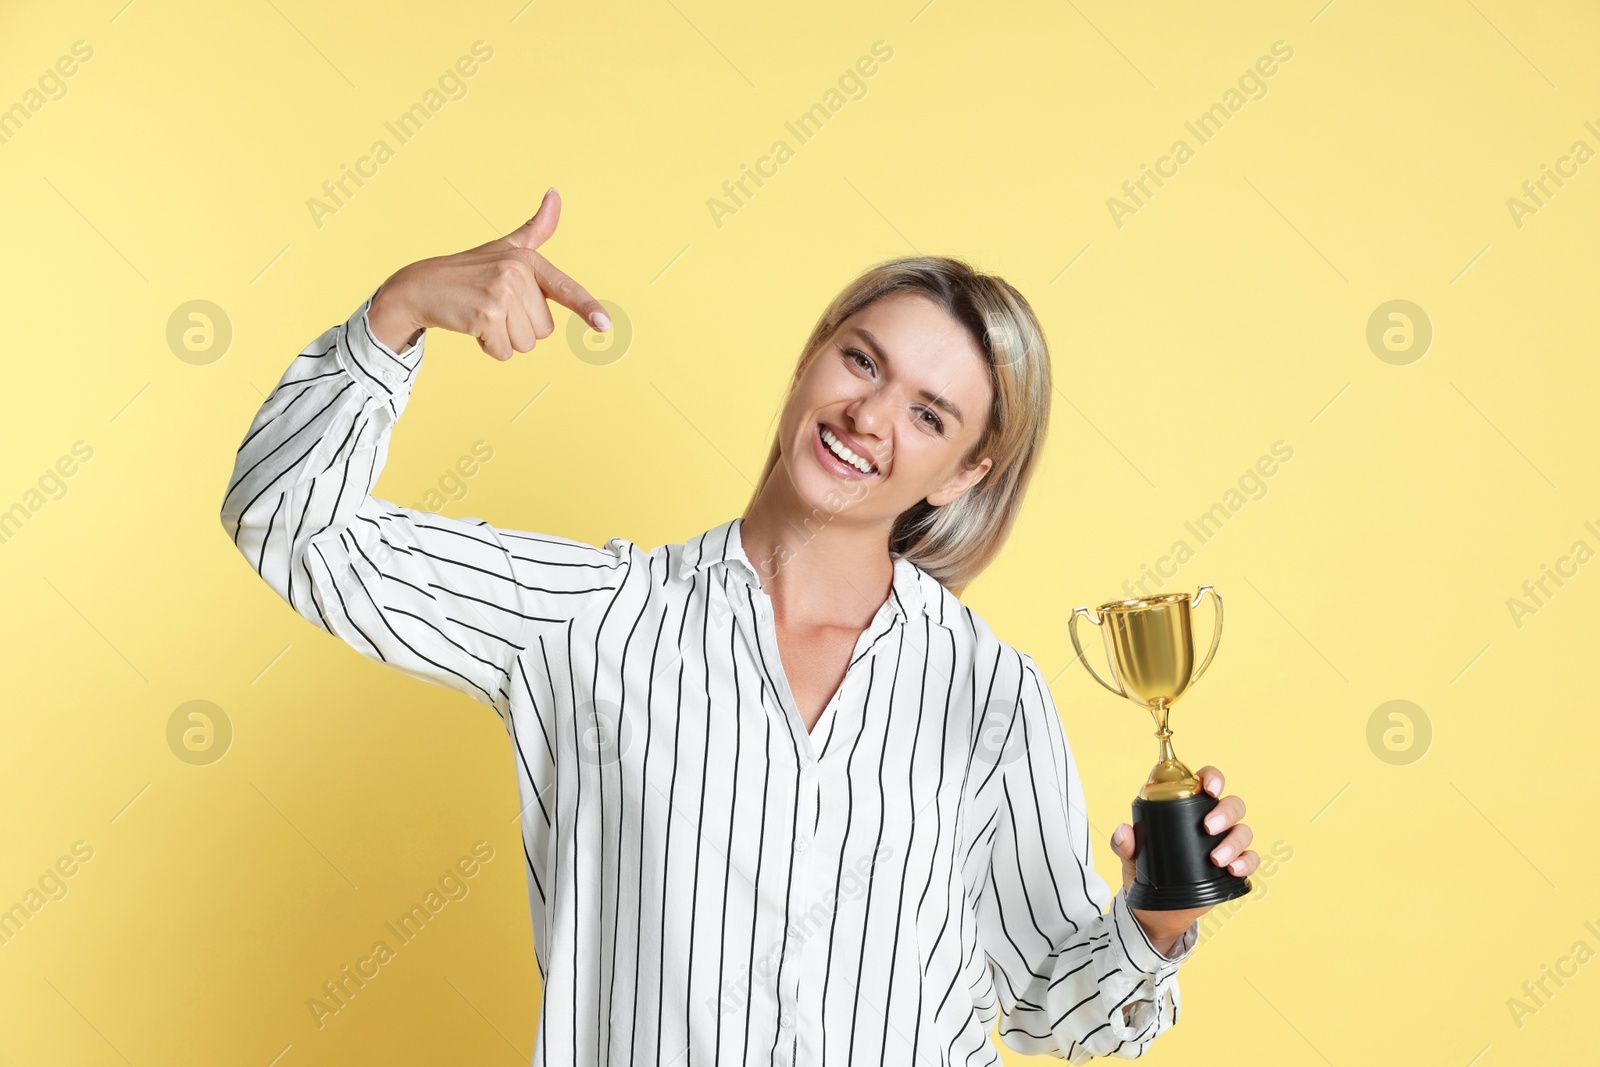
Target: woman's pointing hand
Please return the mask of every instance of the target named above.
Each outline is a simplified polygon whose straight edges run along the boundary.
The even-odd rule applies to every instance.
[[[599,301],[536,250],[555,233],[562,203],[554,187],[547,192],[536,214],[514,232],[463,252],[426,259],[405,266],[385,281],[374,298],[367,317],[378,339],[397,352],[415,342],[425,328],[438,328],[473,336],[486,353],[504,362],[515,352],[526,352],[555,331],[549,299],[570,309],[599,331],[612,326]]]

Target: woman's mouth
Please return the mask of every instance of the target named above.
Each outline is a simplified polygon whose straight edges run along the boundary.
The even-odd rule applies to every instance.
[[[878,477],[878,469],[869,459],[854,452],[826,426],[819,423],[813,435],[814,449],[821,463],[840,477],[857,480],[863,480]]]

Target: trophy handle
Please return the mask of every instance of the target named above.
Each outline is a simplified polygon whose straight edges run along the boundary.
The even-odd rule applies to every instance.
[[[1215,624],[1211,644],[1204,658],[1192,675],[1190,681],[1191,685],[1200,678],[1210,664],[1218,646],[1223,623],[1223,606],[1222,599],[1212,585],[1201,585],[1191,603],[1191,610],[1197,607],[1208,591],[1215,604]]]
[[[1088,660],[1083,649],[1076,631],[1076,623],[1080,615],[1087,617],[1092,625],[1101,626],[1101,621],[1095,618],[1090,608],[1080,606],[1074,610],[1068,620],[1069,635],[1078,657],[1095,680],[1110,691],[1121,697],[1131,699],[1123,690],[1108,683],[1093,667]]]

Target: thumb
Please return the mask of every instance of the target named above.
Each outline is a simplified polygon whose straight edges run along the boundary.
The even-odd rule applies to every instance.
[[[1131,828],[1125,824],[1119,824],[1113,832],[1111,838],[1111,844],[1114,851],[1125,861],[1131,862],[1134,851],[1134,842]]]
[[[536,213],[520,227],[504,238],[517,247],[532,249],[539,247],[553,234],[559,219],[561,203],[559,194],[553,186],[546,193]]]

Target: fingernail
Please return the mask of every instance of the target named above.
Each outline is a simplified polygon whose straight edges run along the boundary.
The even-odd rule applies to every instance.
[[[1210,815],[1204,821],[1204,825],[1207,831],[1211,833],[1217,833],[1221,828],[1221,817],[1216,815]]]
[[[612,328],[612,323],[607,314],[602,310],[597,310],[592,314],[591,319],[592,325],[599,330],[605,330]]]
[[[547,191],[545,195],[547,197],[552,193],[556,193],[556,188],[552,185]]]
[[[1220,791],[1221,786],[1219,780],[1215,777],[1211,777],[1207,784],[1207,789],[1213,796],[1217,795]]]
[[[1113,831],[1112,840],[1114,845],[1121,845],[1124,835],[1123,827],[1119,826]]]
[[[1229,865],[1229,869],[1231,873],[1238,875],[1243,873],[1244,864],[1242,859],[1238,859]]]
[[[1229,846],[1221,846],[1212,853],[1213,860],[1220,866],[1228,865],[1233,858],[1233,849]]]

